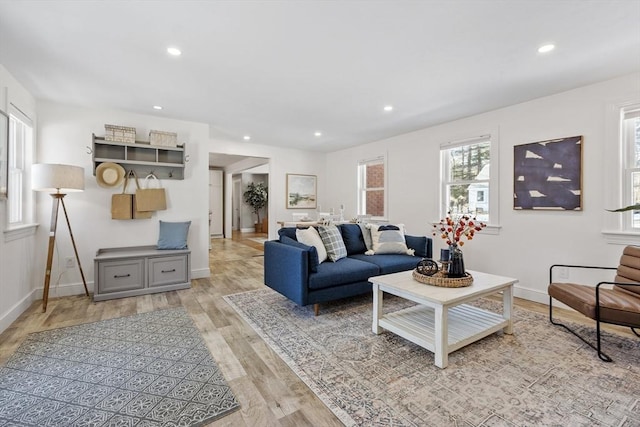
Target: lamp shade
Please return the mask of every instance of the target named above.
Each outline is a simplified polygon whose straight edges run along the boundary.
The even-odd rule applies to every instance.
[[[36,191],[42,191],[64,193],[84,190],[84,168],[76,166],[59,164],[34,164],[32,167],[32,189]]]

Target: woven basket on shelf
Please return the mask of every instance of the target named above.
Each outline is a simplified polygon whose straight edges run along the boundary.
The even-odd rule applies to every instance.
[[[434,286],[454,288],[470,286],[473,282],[473,277],[469,273],[465,273],[465,276],[460,278],[450,278],[445,276],[442,271],[439,271],[433,275],[429,276],[421,274],[414,270],[413,273],[413,278],[417,281],[421,283],[430,285]]]

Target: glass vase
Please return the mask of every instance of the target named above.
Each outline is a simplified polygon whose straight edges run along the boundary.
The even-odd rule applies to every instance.
[[[453,278],[458,278],[465,277],[465,269],[464,265],[463,254],[459,247],[457,246],[450,246],[450,260],[448,273],[448,277]]]

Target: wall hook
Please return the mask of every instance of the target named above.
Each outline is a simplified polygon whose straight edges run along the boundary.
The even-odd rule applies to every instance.
[[[93,152],[92,148],[88,146],[86,146],[87,150],[87,154],[92,154]]]
[[[171,178],[173,177],[173,170],[170,170],[168,174],[168,177]]]
[[[185,155],[185,163],[188,163],[190,160],[190,155]]]

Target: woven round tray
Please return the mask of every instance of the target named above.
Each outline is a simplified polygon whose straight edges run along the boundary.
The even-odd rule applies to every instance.
[[[414,270],[413,273],[413,278],[417,281],[421,283],[430,285],[434,286],[454,288],[470,286],[473,282],[473,277],[469,273],[465,273],[465,276],[460,278],[453,278],[445,277],[443,273],[439,271],[435,274],[431,276],[421,274]]]

